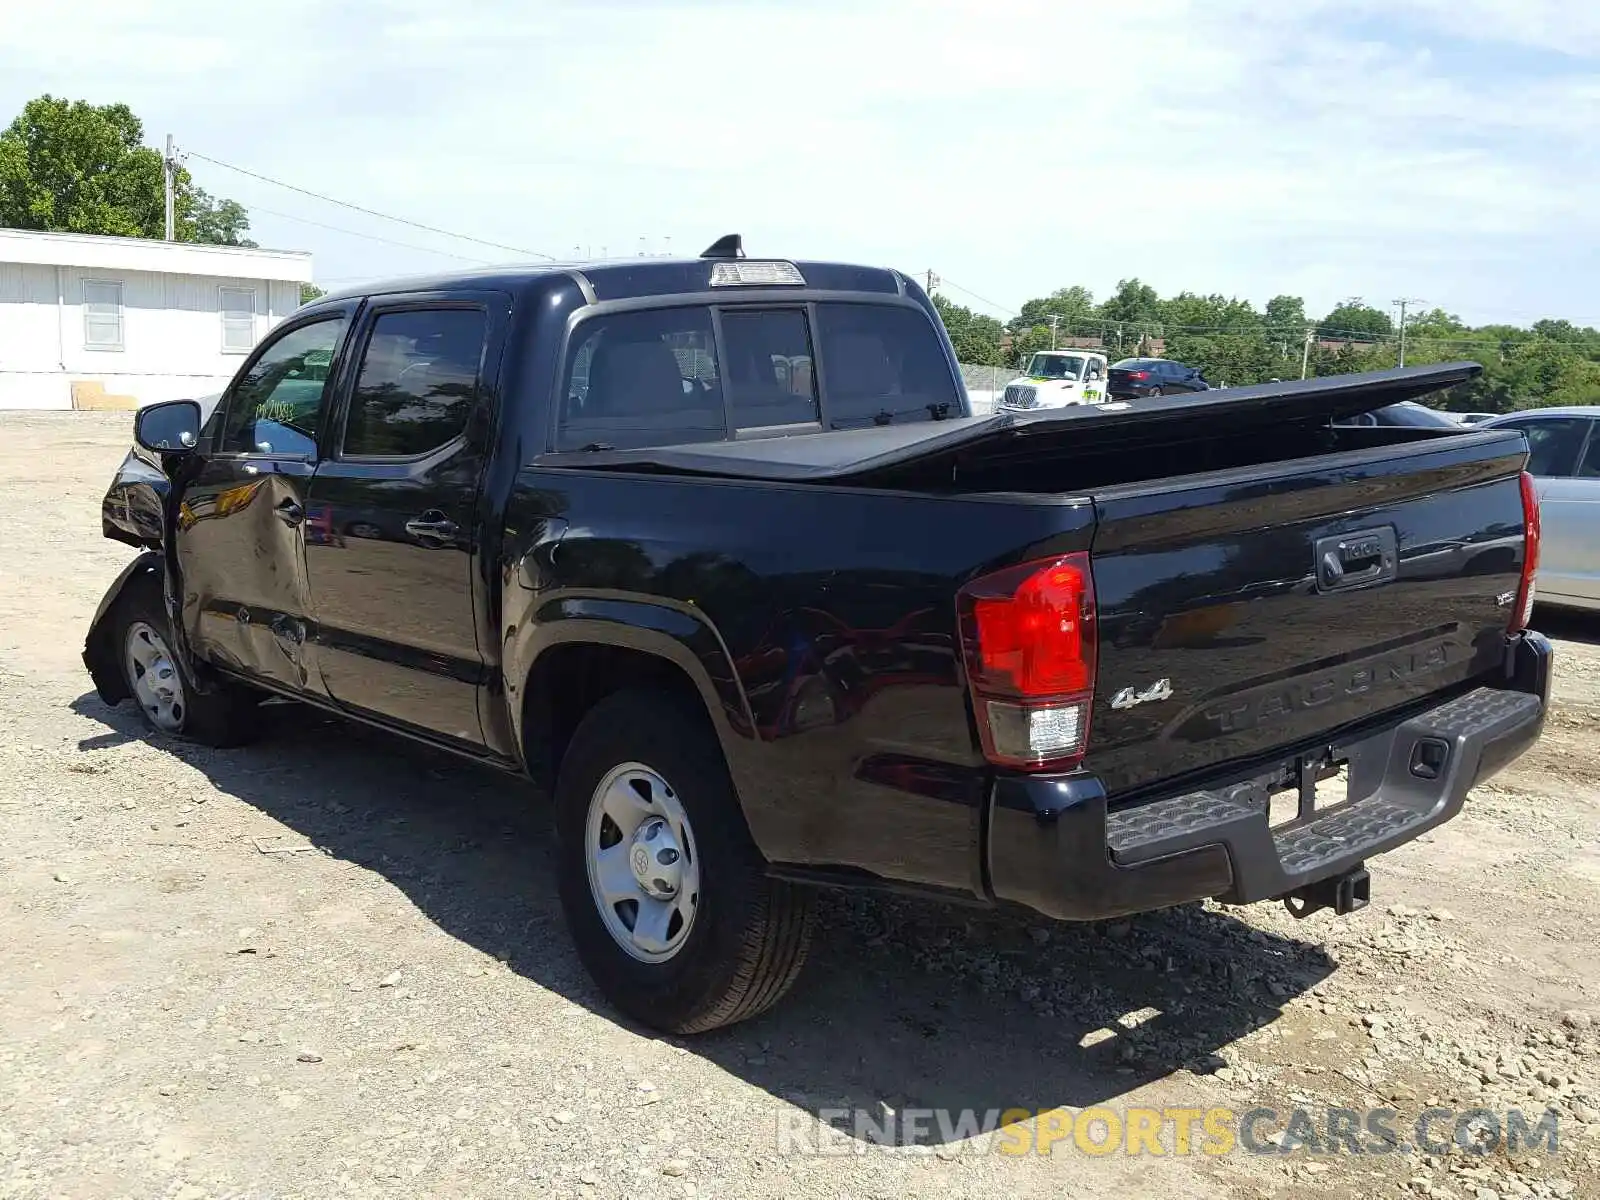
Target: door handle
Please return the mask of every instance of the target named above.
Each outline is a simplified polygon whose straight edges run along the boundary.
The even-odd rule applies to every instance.
[[[439,510],[428,510],[418,517],[408,520],[405,525],[406,532],[412,536],[425,541],[447,541],[453,539],[459,531],[458,526]]]
[[[1398,557],[1397,533],[1391,525],[1350,534],[1320,539],[1315,545],[1315,552],[1318,557],[1317,578],[1318,590],[1326,593],[1390,581],[1397,577]]]
[[[274,511],[276,516],[286,524],[292,527],[300,525],[305,517],[305,511],[299,503],[292,499],[285,499],[276,506]]]

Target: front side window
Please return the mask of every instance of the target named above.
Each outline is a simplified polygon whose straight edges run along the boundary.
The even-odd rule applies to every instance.
[[[725,415],[709,308],[699,307],[625,312],[596,317],[582,323],[571,338],[563,386],[557,438],[557,449],[574,450],[591,446],[621,449],[720,440],[725,434]]]
[[[1584,418],[1557,418],[1553,417],[1506,424],[1497,427],[1519,429],[1525,434],[1531,450],[1526,470],[1535,477],[1567,477],[1573,474],[1590,423]]]
[[[255,315],[256,291],[249,288],[221,287],[219,302],[222,324],[222,348],[225,353],[248,353],[255,345]]]
[[[316,455],[316,435],[335,354],[344,330],[343,316],[296,327],[271,341],[234,385],[227,399],[228,408],[220,449],[227,452],[256,453],[312,458]]]
[[[84,344],[86,349],[120,351],[124,348],[124,333],[123,286],[121,282],[84,280],[83,285]]]
[[[832,302],[818,304],[818,340],[825,382],[828,420],[832,428],[847,428],[960,415],[961,409],[953,374],[931,320],[919,309],[891,305]]]
[[[417,456],[442,447],[463,433],[475,401],[487,327],[486,313],[477,309],[394,311],[378,315],[367,343],[345,427],[343,453],[347,456]]]
[[[809,332],[805,312],[799,309],[741,311],[734,309],[722,311],[723,347],[735,427],[741,429],[815,423],[819,420]]]

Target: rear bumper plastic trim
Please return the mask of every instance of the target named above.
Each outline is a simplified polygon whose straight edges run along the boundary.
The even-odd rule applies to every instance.
[[[1349,801],[1287,827],[1269,828],[1266,799],[1278,770],[1112,810],[1099,780],[1089,773],[1050,777],[1005,775],[994,782],[988,811],[987,876],[995,900],[1018,903],[1058,919],[1079,920],[1124,915],[1214,896],[1235,904],[1275,898],[1344,873],[1450,819],[1460,810],[1471,788],[1522,754],[1540,735],[1547,710],[1553,650],[1543,635],[1525,632],[1510,640],[1505,679],[1496,686],[1483,686],[1337,748],[1339,757],[1348,761]],[[1425,770],[1417,771],[1418,745],[1427,745]]]

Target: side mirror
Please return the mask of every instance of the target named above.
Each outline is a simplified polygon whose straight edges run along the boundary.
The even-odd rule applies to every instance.
[[[188,453],[197,445],[201,424],[200,406],[193,400],[178,400],[153,404],[140,409],[135,418],[134,437],[138,445],[147,450],[163,453]]]

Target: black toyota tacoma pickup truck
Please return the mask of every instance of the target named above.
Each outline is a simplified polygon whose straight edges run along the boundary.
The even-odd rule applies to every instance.
[[[488,270],[333,294],[300,309],[261,342],[208,416],[191,400],[148,406],[104,507],[105,534],[144,548],[111,587],[88,633],[84,659],[104,700],[134,699],[156,730],[226,746],[250,735],[263,698],[291,698],[538,780],[554,799],[561,898],[579,954],[607,997],[641,1022],[679,1032],[701,1031],[757,1014],[784,995],[807,952],[815,884],[881,886],[1084,921],[1213,897],[1350,911],[1368,900],[1367,861],[1454,816],[1473,785],[1529,748],[1543,725],[1550,679],[1550,643],[1528,629],[1539,522],[1521,433],[1343,425],[1342,419],[1453,385],[1479,368],[1456,364],[1026,414],[971,416],[951,347],[925,293],[895,270],[747,258],[726,238],[699,259]]]

